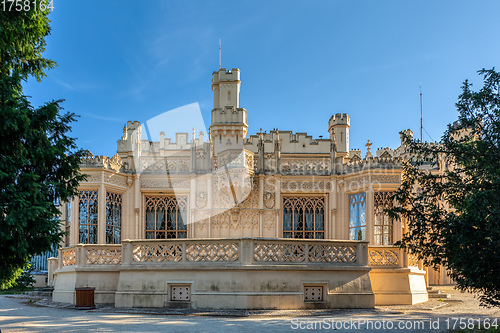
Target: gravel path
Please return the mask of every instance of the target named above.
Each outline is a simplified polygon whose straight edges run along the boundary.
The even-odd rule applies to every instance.
[[[110,306],[101,306],[94,310],[76,310],[67,305],[35,297],[0,296],[0,328],[2,333],[15,332],[219,332],[292,332],[302,329],[310,331],[363,332],[445,332],[450,328],[458,329],[461,323],[467,323],[474,319],[476,324],[480,320],[482,324],[496,320],[500,326],[500,309],[481,308],[477,299],[471,294],[458,292],[451,287],[438,288],[453,295],[451,300],[434,300],[421,304],[410,306],[386,306],[363,310],[308,310],[286,311],[282,310],[258,311],[214,311],[151,309],[116,309]]]

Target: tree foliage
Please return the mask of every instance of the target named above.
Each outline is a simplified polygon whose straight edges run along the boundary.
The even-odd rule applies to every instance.
[[[483,87],[478,91],[473,91],[469,82],[465,81],[456,106],[459,114],[458,121],[449,125],[439,144],[429,144],[416,141],[409,137],[405,137],[406,147],[413,157],[404,165],[404,175],[401,187],[395,194],[398,206],[389,211],[390,215],[395,218],[402,216],[408,222],[408,229],[399,245],[420,256],[429,265],[446,265],[451,271],[451,275],[460,290],[478,292],[483,305],[500,306],[500,124],[500,74],[493,69],[489,70],[480,70],[479,74],[483,76]]]
[[[42,54],[45,49],[45,37],[50,33],[48,12],[33,11],[29,12],[0,12],[0,183],[0,285],[9,286],[28,263],[32,256],[51,250],[54,244],[58,244],[62,235],[60,230],[58,217],[60,213],[56,204],[60,198],[68,198],[76,194],[78,183],[84,178],[79,171],[79,163],[84,151],[77,149],[74,139],[67,135],[71,130],[70,123],[75,120],[75,115],[71,113],[62,114],[61,100],[48,102],[37,108],[32,107],[29,100],[22,92],[22,82],[32,76],[39,80],[44,76],[44,71],[56,65],[53,61],[43,58]]]

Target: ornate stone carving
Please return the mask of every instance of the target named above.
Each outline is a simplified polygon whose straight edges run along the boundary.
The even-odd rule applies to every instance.
[[[101,173],[93,173],[91,174],[87,174],[87,177],[86,182],[89,183],[101,183],[102,181],[102,177]]]
[[[272,243],[268,244],[264,243],[258,243],[254,245],[254,249],[253,253],[254,261],[259,262],[288,262],[297,263],[305,261],[305,246],[302,244],[286,244]]]
[[[281,181],[281,191],[298,192],[320,191],[331,190],[331,181],[323,181]]]
[[[372,178],[372,182],[385,183],[400,183],[400,176],[398,175],[373,175]]]
[[[86,260],[87,264],[114,264],[116,265],[121,264],[122,254],[121,249],[108,249],[90,248],[86,248]]]
[[[399,266],[399,261],[397,252],[393,250],[381,249],[377,249],[369,248],[368,252],[369,260],[369,266]]]
[[[157,180],[153,180],[151,181],[141,181],[140,184],[142,188],[190,188],[190,180],[178,181],[171,181],[169,180],[165,181]]]
[[[259,226],[259,212],[257,211],[250,211],[246,210],[240,212],[240,221],[241,221],[240,225],[242,228],[249,229],[257,229]]]
[[[275,229],[276,221],[276,212],[274,211],[264,211],[263,214],[263,227],[268,230],[270,230]]]
[[[205,179],[197,179],[196,182],[196,204],[197,208],[204,208],[207,204],[208,195],[207,188],[207,180]]]
[[[321,175],[329,173],[330,167],[330,162],[329,158],[286,158],[282,160],[281,169],[282,174],[296,175],[311,174]]]
[[[127,178],[117,175],[104,174],[104,182],[107,183],[117,185],[123,187],[127,187]]]
[[[63,266],[69,266],[76,265],[76,249],[72,248],[70,249],[63,249],[62,252],[62,262]]]
[[[245,167],[248,169],[253,171],[254,169],[254,154],[251,152],[245,151]]]
[[[220,261],[227,262],[233,262],[239,260],[239,243],[209,243],[207,244],[188,244],[186,251],[186,257],[188,261],[201,262],[199,261],[214,262]]]
[[[167,245],[158,244],[154,245],[138,245],[134,247],[133,252],[133,261],[140,262],[160,262],[165,261],[176,262],[182,260],[182,248],[180,244],[169,244]]]
[[[263,196],[264,206],[269,209],[270,209],[274,208],[275,202],[275,198],[276,182],[274,178],[266,178],[264,182],[264,191]]]
[[[255,208],[253,209],[258,208],[258,188],[259,184],[257,179],[253,179],[252,183],[252,187],[249,192],[247,196],[243,202],[240,205],[241,208],[251,208],[249,209]]]
[[[228,211],[225,211],[220,214],[213,216],[211,220],[211,224],[214,229],[218,229],[227,228],[230,226],[231,222],[231,217]]]
[[[356,186],[360,186],[368,183],[369,181],[369,177],[367,176],[361,176],[363,177],[358,177],[346,180],[346,186],[349,187]]]
[[[356,248],[353,246],[345,246],[323,245],[309,245],[308,258],[309,262],[333,262],[352,263],[356,263]]]

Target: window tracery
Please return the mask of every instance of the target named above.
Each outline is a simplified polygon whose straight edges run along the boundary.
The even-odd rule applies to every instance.
[[[283,202],[283,238],[324,239],[324,212],[325,208],[324,197],[284,197]]]
[[[108,192],[106,194],[106,244],[121,244],[121,231],[122,209],[122,195],[114,193]]]
[[[187,215],[187,197],[178,197],[169,196],[165,197],[146,197],[146,239],[185,238],[187,237],[187,226],[185,222]]]
[[[86,244],[97,244],[97,236],[98,214],[98,193],[95,189],[94,191],[80,191],[79,196],[79,243]]]
[[[363,191],[362,193],[360,193],[349,195],[349,240],[366,240],[366,195]]]
[[[393,220],[389,218],[388,214],[383,210],[393,208],[393,201],[390,199],[394,192],[374,192],[374,213],[375,217],[374,226],[374,245],[393,245]]]

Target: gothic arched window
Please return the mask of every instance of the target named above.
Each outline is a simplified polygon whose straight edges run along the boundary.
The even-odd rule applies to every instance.
[[[366,194],[364,193],[360,193],[349,195],[349,240],[366,240]]]
[[[324,197],[284,197],[283,202],[283,238],[324,239]]]
[[[393,220],[389,218],[388,214],[383,210],[393,208],[393,202],[390,198],[394,192],[375,192],[374,197],[374,215],[375,219],[374,224],[374,245],[393,245]]]
[[[187,226],[185,222],[187,217],[187,197],[175,197],[146,197],[146,239],[185,238],[187,237]]]
[[[122,209],[122,195],[108,192],[106,194],[106,244],[121,244],[121,231]]]
[[[79,243],[84,244],[97,244],[97,236],[98,214],[98,195],[97,191],[80,191],[79,196]]]

